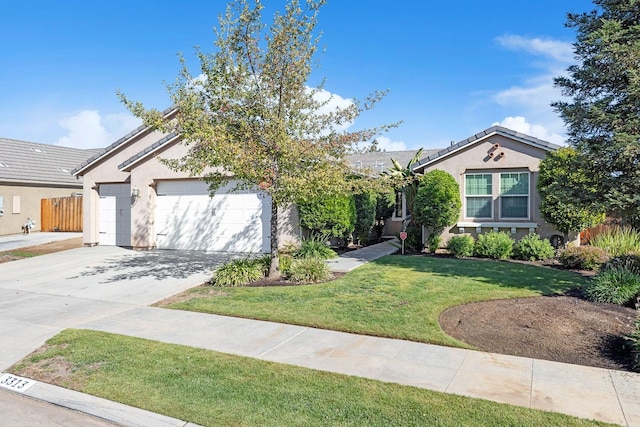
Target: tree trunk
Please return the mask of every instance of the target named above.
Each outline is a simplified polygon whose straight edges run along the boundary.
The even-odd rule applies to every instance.
[[[281,274],[279,270],[278,245],[278,206],[272,200],[271,208],[270,231],[270,254],[271,260],[268,274],[268,278],[274,279],[279,278]]]

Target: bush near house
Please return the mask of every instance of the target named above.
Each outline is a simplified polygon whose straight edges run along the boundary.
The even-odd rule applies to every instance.
[[[474,247],[474,252],[475,256],[496,259],[506,259],[512,256],[514,241],[507,232],[497,232],[493,231],[488,233],[479,235]]]
[[[516,259],[531,261],[542,260],[551,258],[555,255],[555,251],[548,239],[541,239],[539,235],[534,233],[531,233],[522,238],[514,245],[513,252],[513,257]]]
[[[333,196],[319,197],[313,200],[303,201],[298,202],[298,207],[300,224],[311,232],[312,235],[325,235],[342,238],[346,237],[354,231],[356,220],[356,211],[354,198],[350,195],[335,195]]]
[[[447,248],[449,252],[457,258],[468,257],[473,256],[474,251],[475,239],[470,235],[458,235],[450,238],[447,244]]]
[[[324,261],[325,260],[315,257],[304,258],[294,259],[292,262],[288,272],[288,277],[291,281],[299,284],[310,283],[317,283],[325,281],[331,278],[331,273],[328,266]]]
[[[610,303],[620,305],[632,305],[636,298],[640,292],[640,275],[621,267],[616,266],[606,270],[602,270],[594,277],[585,290],[586,297],[595,302]]]
[[[583,270],[596,270],[611,257],[609,255],[605,250],[592,246],[578,246],[576,247],[569,247],[560,252],[557,259],[567,268]]]
[[[368,241],[376,219],[377,193],[370,191],[366,191],[359,194],[355,194],[354,197],[356,216],[354,227],[355,238],[362,244],[366,244]]]

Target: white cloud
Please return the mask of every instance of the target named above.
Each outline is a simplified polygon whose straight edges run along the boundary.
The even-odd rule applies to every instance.
[[[505,126],[554,143],[562,143],[566,131],[563,121],[551,106],[552,102],[563,99],[560,89],[554,87],[554,78],[566,74],[566,69],[573,60],[573,46],[569,43],[550,39],[532,38],[527,38],[515,35],[505,35],[495,39],[500,45],[510,50],[526,52],[537,58],[541,58],[545,60],[533,65],[540,71],[518,84],[494,93],[493,101],[513,112],[513,116],[505,118],[501,123]],[[532,126],[527,120],[537,124]],[[520,126],[519,130],[513,127]]]
[[[141,120],[127,113],[108,114],[103,117],[97,110],[84,110],[76,114],[65,117],[59,121],[59,125],[68,132],[66,136],[62,136],[57,140],[56,145],[79,148],[104,148],[140,125]]]
[[[493,125],[499,125],[521,133],[529,135],[554,144],[560,145],[564,144],[564,136],[551,132],[541,125],[532,124],[527,122],[526,118],[521,116],[517,116],[515,117],[506,117],[500,122],[493,123]]]
[[[402,141],[395,141],[385,136],[380,136],[374,139],[377,141],[377,148],[382,151],[402,151],[407,150],[406,143]]]
[[[496,41],[504,47],[513,50],[523,50],[537,56],[544,56],[550,58],[556,62],[568,64],[573,60],[573,47],[571,43],[564,42],[551,39],[531,38],[526,38],[521,36],[508,34],[496,38]]]

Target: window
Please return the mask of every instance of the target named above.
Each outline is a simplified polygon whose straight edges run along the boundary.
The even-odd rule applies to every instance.
[[[401,191],[397,191],[396,194],[395,201],[394,214],[394,218],[404,218],[404,201],[403,192]]]
[[[467,174],[465,177],[465,217],[470,218],[492,218],[492,203],[493,197],[492,174]]]
[[[529,218],[529,173],[525,172],[523,173],[504,173],[500,174],[500,218]]]

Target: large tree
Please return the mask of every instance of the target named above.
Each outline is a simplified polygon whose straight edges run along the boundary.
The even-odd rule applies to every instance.
[[[596,201],[636,226],[640,224],[640,0],[594,0],[596,8],[589,13],[568,14],[567,26],[576,29],[578,39],[574,44],[575,57],[579,64],[569,67],[567,76],[555,78],[555,83],[571,101],[561,101],[553,104],[567,125],[570,144],[576,147],[586,174],[598,177],[595,194],[598,200],[588,200],[593,194],[578,195],[579,199],[589,203]]]
[[[598,175],[586,173],[584,166],[580,164],[581,159],[575,149],[571,147],[566,147],[548,153],[545,158],[541,160],[537,186],[541,198],[540,211],[544,219],[555,226],[564,236],[564,243],[568,242],[568,232],[573,231],[578,232],[603,222],[605,218],[603,211],[594,201],[598,198],[596,184]]]
[[[269,26],[263,22],[263,6],[259,0],[231,0],[216,29],[215,51],[211,54],[196,50],[201,70],[194,77],[181,57],[182,69],[176,83],[167,86],[172,103],[179,113],[168,122],[157,109],[149,109],[120,95],[123,101],[135,115],[142,118],[146,124],[166,132],[178,132],[190,147],[188,155],[181,159],[168,163],[171,167],[197,175],[205,174],[213,189],[230,179],[240,180],[245,186],[258,187],[271,196],[271,258],[270,277],[278,276],[278,210],[300,200],[313,200],[321,196],[343,194],[356,185],[365,185],[366,180],[346,181],[349,167],[344,157],[360,143],[369,141],[389,126],[354,131],[342,130],[364,111],[372,107],[384,94],[378,91],[361,102],[355,101],[344,107],[333,107],[322,85],[312,88],[308,86],[318,42],[315,30],[320,9],[325,4],[325,0],[289,0],[283,12],[276,12]]]

